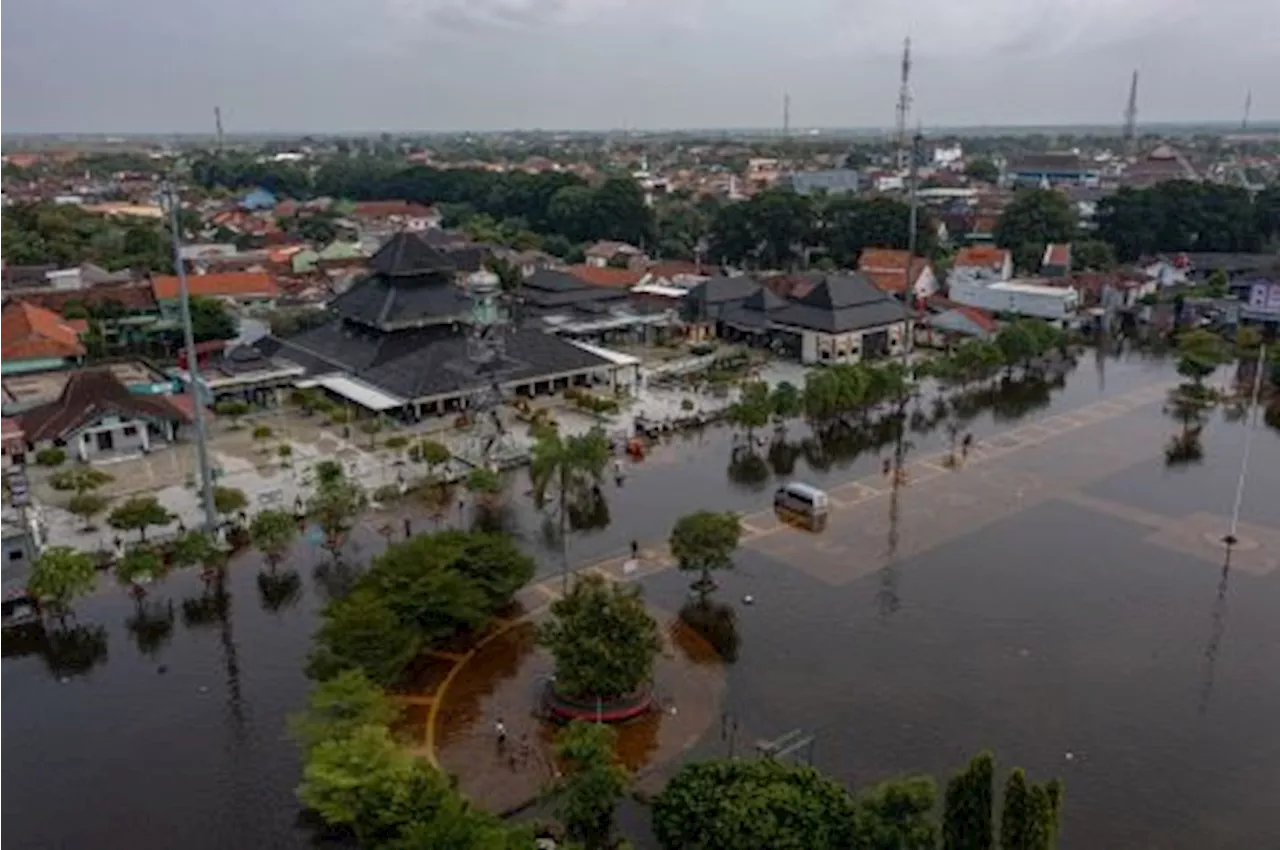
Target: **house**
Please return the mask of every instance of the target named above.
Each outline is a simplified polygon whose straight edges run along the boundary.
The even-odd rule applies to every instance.
[[[566,271],[583,282],[593,286],[626,290],[635,286],[641,282],[645,275],[644,271],[589,264],[569,266]]]
[[[188,294],[193,297],[217,298],[227,300],[248,308],[259,307],[272,308],[281,294],[279,286],[270,275],[264,272],[228,272],[202,275],[188,275],[186,279]],[[165,314],[176,314],[180,298],[180,285],[177,276],[155,276],[152,281],[156,300]]]
[[[357,202],[345,213],[348,217],[356,221],[363,227],[380,224],[397,226],[416,231],[421,231],[439,227],[442,220],[442,214],[433,207],[404,200],[379,200]]]
[[[600,241],[587,248],[584,252],[585,261],[586,265],[596,267],[616,267],[631,268],[643,265],[647,261],[647,257],[641,249],[626,243],[615,241]]]
[[[861,176],[858,171],[851,169],[832,169],[816,171],[792,172],[782,179],[792,190],[801,195],[810,195],[820,193],[832,195],[857,194],[861,187]]]
[[[747,278],[711,279],[703,288],[719,280],[736,281],[730,285],[719,284],[719,290],[745,293],[740,298],[720,302],[717,335],[768,347],[795,356],[803,363],[851,363],[866,359],[900,353],[902,345],[907,344],[911,318],[900,301],[881,291],[863,274],[813,275],[813,284],[802,297],[785,298]],[[693,312],[706,304],[706,291],[696,296],[697,287],[689,296],[694,300]]]
[[[682,312],[685,320],[690,323],[707,325],[709,331],[714,331],[725,310],[731,306],[748,298],[761,288],[761,283],[755,278],[748,276],[732,276],[718,275],[694,286],[688,293],[684,301]]]
[[[2,313],[2,359],[0,363],[0,373],[9,374],[55,370],[76,366],[83,361],[87,351],[79,338],[86,328],[85,320],[68,320],[56,313],[25,300],[13,300],[4,305]]]
[[[1119,184],[1124,187],[1139,189],[1148,188],[1162,182],[1177,180],[1197,181],[1201,179],[1195,168],[1183,154],[1169,144],[1159,144],[1140,159],[1126,166],[1120,175]]]
[[[71,375],[57,399],[19,414],[19,420],[30,452],[49,446],[66,446],[71,454],[85,462],[106,457],[152,450],[156,446],[169,444],[177,440],[183,426],[193,421],[192,397],[134,393],[108,368],[83,369]]]
[[[21,467],[25,461],[26,448],[25,435],[17,419],[5,416],[0,422],[2,429],[2,437],[0,437],[0,449],[3,459],[3,468],[6,472],[11,466]]]
[[[909,251],[881,248],[869,248],[863,250],[858,259],[858,271],[872,281],[881,291],[900,296],[907,290]],[[938,292],[938,283],[931,263],[921,257],[917,257],[911,262],[910,289],[913,299],[917,300],[926,298]]]
[[[1014,187],[1045,188],[1063,186],[1097,185],[1101,178],[1101,170],[1095,165],[1085,162],[1076,152],[1052,152],[1023,157],[1010,164],[1005,173]]]
[[[542,315],[560,313],[583,306],[588,312],[597,313],[602,305],[618,306],[627,302],[627,288],[594,286],[566,270],[542,269],[526,278],[520,290],[522,305],[529,315]]]
[[[257,187],[245,194],[239,202],[239,207],[244,210],[253,211],[273,210],[277,204],[277,200],[274,194],[262,187]]]
[[[1046,247],[1041,259],[1040,274],[1045,277],[1063,277],[1070,274],[1072,254],[1070,243],[1049,243]]]
[[[950,279],[961,277],[976,277],[988,280],[1009,281],[1013,275],[1013,263],[1011,251],[993,245],[980,244],[964,247],[957,253],[953,262]]]
[[[968,339],[993,339],[998,331],[999,323],[991,313],[974,307],[963,305],[936,294],[926,301],[926,311],[917,322],[914,329],[914,339],[917,344],[937,348],[948,348],[955,343]]]
[[[472,329],[499,306],[488,299],[497,282],[487,273],[484,287],[473,296],[455,283],[456,270],[446,254],[432,247],[415,232],[406,230],[397,233],[369,260],[369,274],[329,303],[329,321],[283,338],[268,335],[252,344],[259,353],[282,367],[299,366],[307,375],[294,385],[316,387],[367,410],[412,419],[463,408],[473,393],[495,385],[527,396],[612,377],[618,367],[611,361],[519,320],[505,336],[505,351],[497,360],[481,361],[471,354]]]
[[[34,601],[29,595],[27,586],[39,550],[33,529],[19,518],[16,511],[11,515],[6,505],[2,526],[2,538],[3,558],[0,562],[0,580],[2,580],[3,598],[0,615],[5,626],[15,625],[38,617]],[[12,636],[6,631],[5,637],[7,653]]]

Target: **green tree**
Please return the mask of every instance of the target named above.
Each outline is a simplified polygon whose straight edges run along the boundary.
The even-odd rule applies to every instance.
[[[113,528],[120,531],[139,531],[141,541],[145,541],[147,529],[153,526],[169,525],[176,517],[161,505],[155,496],[135,496],[119,504],[109,515],[108,524]]]
[[[175,566],[183,567],[200,566],[208,568],[217,566],[225,560],[225,556],[210,533],[198,530],[191,530],[180,535],[173,541],[171,559]]]
[[[419,459],[427,465],[429,470],[434,473],[438,468],[448,462],[452,457],[450,450],[443,444],[434,440],[424,440],[419,447]]]
[[[1111,245],[1104,241],[1096,239],[1086,239],[1073,243],[1071,249],[1072,269],[1078,271],[1110,271],[1116,266],[1116,258],[1114,250]]]
[[[370,437],[370,450],[376,449],[377,443],[377,435],[384,429],[384,424],[380,417],[364,420],[360,425],[360,430]]]
[[[50,477],[50,484],[54,489],[62,491],[73,491],[77,494],[87,493],[98,489],[114,480],[113,476],[98,469],[90,466],[75,466],[60,470]]]
[[[75,599],[90,592],[96,584],[96,568],[92,556],[67,546],[54,546],[46,548],[37,558],[27,583],[28,593],[36,599],[41,609],[64,621]]]
[[[1016,365],[1029,363],[1037,354],[1035,339],[1026,324],[1022,322],[1013,322],[1001,328],[996,337],[995,343],[1000,352],[1007,374],[1011,375]]]
[[[309,694],[305,712],[290,718],[290,731],[307,753],[326,741],[350,737],[364,726],[391,727],[400,717],[401,712],[387,696],[385,691],[358,670],[347,670],[317,684]]]
[[[753,381],[743,385],[738,401],[731,405],[727,412],[727,419],[731,424],[744,430],[750,447],[754,447],[754,430],[768,424],[773,407],[768,384],[762,381]]]
[[[798,415],[803,411],[803,400],[800,390],[793,384],[787,381],[781,381],[774,387],[770,396],[769,402],[773,415],[780,420],[785,420]]]
[[[539,641],[550,650],[555,659],[557,691],[567,697],[582,700],[611,700],[632,694],[650,679],[657,654],[662,649],[657,624],[647,611],[639,588],[612,584],[600,576],[588,574],[579,577],[566,595],[551,605],[551,619],[539,628]]]
[[[583,525],[574,521],[588,515],[591,502],[599,497],[599,485],[610,456],[608,440],[602,429],[597,427],[582,435],[563,437],[554,428],[540,432],[531,452],[530,471],[534,504],[539,510],[554,509],[557,519],[563,578],[567,586],[569,571],[568,537],[570,531]]]
[[[1206,282],[1206,289],[1209,296],[1216,298],[1226,298],[1229,294],[1229,279],[1227,273],[1222,269],[1216,269],[1210,275]]]
[[[946,785],[943,821],[943,850],[992,850],[994,843],[993,817],[994,771],[994,759],[991,753],[983,752],[973,758],[965,769],[956,774]]]
[[[854,846],[855,801],[842,786],[810,767],[792,765],[769,759],[718,759],[685,764],[655,799],[653,809],[653,828],[660,845],[668,850],[844,850]]]
[[[194,296],[189,299],[189,304],[193,334],[197,342],[234,339],[239,334],[239,324],[237,318],[217,299]]]
[[[93,518],[104,512],[110,501],[106,496],[95,492],[78,492],[69,499],[68,504],[68,511],[83,520],[85,525],[85,532],[94,530]]]
[[[882,782],[858,798],[854,822],[855,837],[852,847],[856,850],[936,850],[938,839],[938,828],[932,815],[937,802],[937,789],[932,777],[916,776]]]
[[[242,427],[241,418],[249,413],[250,408],[247,402],[237,399],[228,399],[214,403],[214,412],[219,416],[226,416],[232,421],[230,426],[233,430]]]
[[[554,787],[557,817],[563,825],[568,839],[579,843],[587,850],[606,850],[613,846],[611,840],[616,805],[625,793],[630,777],[626,769],[617,763],[614,756],[615,731],[609,726],[574,720],[556,736],[556,754],[563,768],[563,775]]]
[[[1216,371],[1218,367],[1229,361],[1230,356],[1224,341],[1210,330],[1198,329],[1183,333],[1178,340],[1178,354],[1177,371],[1182,376],[1190,379],[1198,396],[1203,396],[1203,382]]]
[[[273,571],[276,568],[298,537],[298,523],[295,517],[285,510],[275,509],[267,509],[255,515],[249,526],[249,533],[253,546],[262,553]]]
[[[677,521],[670,535],[670,547],[680,569],[700,572],[700,577],[693,586],[704,603],[715,586],[710,571],[730,568],[733,563],[733,554],[739,544],[741,536],[741,525],[737,515],[731,512],[716,512],[703,510],[683,516]]]
[[[315,521],[325,535],[325,545],[336,560],[339,556],[345,537],[367,504],[367,498],[361,486],[346,478],[338,466],[338,478],[328,479],[318,472],[319,485],[307,504],[308,515]]]
[[[1033,246],[1028,250],[1038,266],[1039,255],[1049,243],[1072,242],[1077,228],[1076,214],[1066,196],[1058,191],[1043,189],[1020,190],[1000,216],[994,234],[997,243],[1003,247],[1019,250],[1026,246]],[[1026,269],[1024,259],[1024,270],[1035,271],[1035,266]]]
[[[1058,780],[1051,780],[1041,786],[1027,780],[1022,768],[1016,768],[1011,772],[1006,784],[1002,807],[1000,834],[1000,850],[1051,850],[1055,845],[1061,810],[1062,786]]]
[[[213,491],[213,499],[216,512],[224,518],[242,511],[248,507],[248,499],[244,491],[236,488],[221,486],[214,486]]]
[[[327,679],[347,670],[359,670],[372,681],[384,686],[394,683],[409,662],[417,656],[423,647],[422,637],[400,618],[389,600],[373,588],[357,588],[348,595],[331,601],[324,607],[320,627],[315,636],[315,646],[308,660],[307,675],[315,679]]]
[[[168,566],[162,557],[155,550],[148,546],[137,546],[128,550],[115,566],[115,576],[120,583],[130,586],[140,605],[147,585],[164,577],[168,571]]]
[[[1000,177],[1000,168],[989,159],[975,158],[966,163],[965,175],[974,180],[987,183],[997,183]]]

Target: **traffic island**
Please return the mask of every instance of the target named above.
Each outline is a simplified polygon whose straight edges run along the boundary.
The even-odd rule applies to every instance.
[[[553,719],[545,700],[555,666],[551,654],[537,645],[537,624],[524,619],[493,635],[462,660],[445,685],[436,692],[433,724],[426,737],[436,762],[458,781],[459,789],[476,804],[496,813],[514,813],[537,801],[557,774],[553,741],[562,724]],[[639,776],[641,786],[659,783],[667,766],[674,767],[682,753],[697,742],[718,718],[725,691],[725,668],[712,646],[679,619],[672,619],[662,629],[663,649],[655,666],[652,687],[623,704],[608,706],[627,715],[616,720],[618,759]],[[592,705],[585,719],[594,720],[597,706]]]

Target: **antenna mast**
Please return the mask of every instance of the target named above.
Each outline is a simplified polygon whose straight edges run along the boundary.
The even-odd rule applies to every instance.
[[[224,133],[220,106],[214,106],[214,112],[216,131],[216,148],[219,153],[223,152],[224,144]]]
[[[1132,74],[1128,99],[1125,111],[1124,141],[1126,152],[1131,156],[1135,154],[1136,138],[1137,103],[1139,72],[1136,68]]]
[[[908,157],[907,120],[911,105],[911,96],[909,82],[911,65],[910,50],[910,37],[908,36],[904,41],[901,69],[900,89],[896,109],[896,126],[897,166],[899,170],[906,168]]]
[[[783,105],[783,135],[784,139],[790,137],[790,96],[789,92],[784,92]]]
[[[1251,114],[1252,96],[1251,90],[1248,90],[1246,96],[1244,107],[1244,111],[1240,129],[1243,131],[1248,131]]]

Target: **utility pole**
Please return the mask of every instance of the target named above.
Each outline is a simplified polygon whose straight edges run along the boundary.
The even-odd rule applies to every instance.
[[[1124,131],[1124,142],[1127,155],[1134,156],[1136,152],[1137,135],[1136,130],[1139,71],[1135,69],[1132,73],[1131,82],[1128,99],[1124,115],[1125,120]]]
[[[906,167],[907,147],[907,120],[911,104],[911,97],[909,81],[911,68],[910,47],[910,36],[904,40],[904,45],[901,63],[900,87],[896,109],[896,130],[897,164],[898,170],[902,171]]]
[[[1238,478],[1231,517],[1229,533],[1222,539],[1229,548],[1238,543],[1239,517],[1244,496],[1253,436],[1256,430],[1261,411],[1259,400],[1266,364],[1267,343],[1264,341],[1259,347],[1250,401],[1250,412],[1248,418],[1248,429],[1245,436],[1241,466]]]
[[[212,470],[208,451],[201,385],[196,347],[190,310],[190,301],[186,274],[181,253],[182,239],[180,225],[180,199],[175,180],[170,178],[166,193],[169,200],[175,270],[179,284],[180,304],[187,361],[186,369],[193,400],[193,411],[196,434],[198,463],[201,480],[202,501],[205,515],[205,530],[212,534],[217,530],[217,514],[214,502]]]

